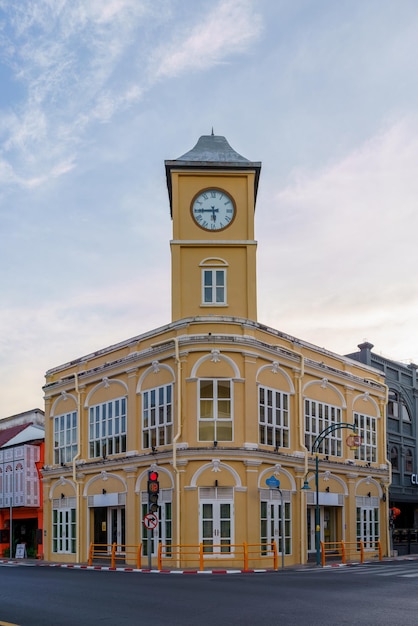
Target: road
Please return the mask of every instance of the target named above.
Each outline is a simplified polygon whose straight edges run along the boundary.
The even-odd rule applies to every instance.
[[[417,622],[417,605],[418,561],[395,561],[353,567],[289,569],[275,573],[215,575],[199,575],[93,571],[33,566],[0,566],[0,624],[9,623],[21,626],[56,626],[95,625],[130,626],[144,625],[157,626],[219,626],[228,625],[253,626],[276,626],[281,623],[291,626],[363,625],[368,626],[415,626]]]

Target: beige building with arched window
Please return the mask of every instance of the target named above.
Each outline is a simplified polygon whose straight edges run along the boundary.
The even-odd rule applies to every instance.
[[[305,563],[315,552],[315,456],[311,453],[317,437],[328,427],[329,433],[319,444],[318,498],[321,540],[325,542],[362,540],[366,549],[380,539],[385,554],[388,550],[388,510],[386,498],[390,475],[386,454],[385,425],[386,388],[380,374],[373,369],[258,323],[256,311],[256,242],[254,238],[254,215],[261,164],[237,155],[223,136],[202,136],[192,150],[176,160],[165,162],[173,227],[172,252],[172,323],[48,370],[45,387],[46,465],[44,471],[45,557],[61,562],[85,562],[91,543],[107,546],[116,542],[119,552],[132,562],[126,547],[141,544],[145,560],[150,546],[155,567],[158,541],[167,549],[165,566],[188,566],[170,546],[203,544],[205,564],[242,567],[239,547],[246,543],[259,546],[259,558],[253,557],[251,567],[262,567],[274,541],[286,564]],[[151,537],[143,523],[148,510],[147,475],[151,468],[159,473],[158,525]],[[355,425],[363,445],[352,451],[346,440]],[[273,485],[280,480],[280,491]]]

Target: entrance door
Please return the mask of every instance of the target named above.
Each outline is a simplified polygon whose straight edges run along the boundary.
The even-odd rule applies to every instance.
[[[363,507],[357,509],[358,525],[357,523],[358,529],[357,533],[359,538],[363,541],[366,550],[374,550],[379,537],[378,509],[373,507]]]
[[[328,543],[338,541],[337,514],[337,507],[330,507],[320,506],[320,541]],[[308,553],[312,553],[316,552],[315,537],[315,507],[308,507],[307,512],[307,539]]]
[[[116,543],[118,552],[122,551],[125,544],[125,507],[94,507],[94,544],[97,544],[97,551],[106,551],[110,552],[112,543]]]
[[[272,548],[272,542],[275,541],[279,554],[281,554],[284,546],[286,554],[290,554],[290,536],[282,537],[282,531],[286,536],[286,523],[290,521],[290,503],[284,503],[285,523],[282,524],[282,516],[281,503],[277,501],[269,500],[268,501],[262,500],[261,503],[260,519],[261,525],[261,542],[267,547],[269,552],[265,551],[266,554],[271,552]]]
[[[228,553],[234,551],[231,549],[232,537],[232,502],[212,501],[201,501],[200,505],[201,525],[201,538],[204,548],[204,552],[213,553]]]
[[[108,515],[110,519],[109,522],[110,531],[111,535],[110,539],[110,543],[116,543],[116,552],[125,552],[125,507],[113,507],[109,509]]]
[[[94,523],[94,537],[93,541],[95,545],[95,551],[102,551],[107,552],[107,507],[96,507],[93,509]]]

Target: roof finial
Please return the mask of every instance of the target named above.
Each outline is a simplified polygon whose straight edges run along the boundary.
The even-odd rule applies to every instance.
[[[214,130],[212,125],[212,130],[211,135],[214,136]]]

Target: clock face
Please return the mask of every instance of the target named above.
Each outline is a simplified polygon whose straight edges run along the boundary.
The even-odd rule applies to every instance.
[[[231,196],[222,190],[214,188],[210,188],[202,191],[193,199],[191,206],[191,212],[195,221],[201,228],[211,231],[217,231],[222,230],[228,227],[234,219],[236,212],[235,204]]]

